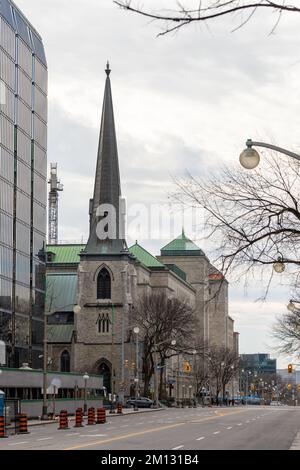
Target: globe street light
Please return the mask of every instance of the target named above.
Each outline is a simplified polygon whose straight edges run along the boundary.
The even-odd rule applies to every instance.
[[[300,308],[298,307],[296,307],[295,303],[299,304],[300,303],[299,301],[291,300],[290,301],[287,307],[288,310],[294,313],[300,313]]]
[[[87,413],[87,382],[89,378],[89,376],[86,371],[83,377],[84,381],[84,415],[88,414]]]
[[[263,147],[274,150],[278,152],[289,156],[295,159],[300,160],[300,155],[290,151],[271,144],[260,142],[255,142],[250,139],[248,139],[246,143],[247,148],[241,153],[240,158],[240,164],[246,169],[252,169],[256,168],[259,164],[260,160],[260,155],[256,150],[251,147],[253,146],[258,146]]]
[[[81,313],[81,309],[80,305],[75,305],[73,309],[75,315],[79,315]]]
[[[139,327],[135,327],[134,330],[133,330],[136,336],[136,363],[135,368],[136,366],[135,381],[135,394],[134,411],[138,411],[137,401],[138,395],[138,386],[139,378],[138,355],[138,335],[140,331]]]
[[[260,156],[256,150],[251,148],[252,147],[248,147],[240,154],[239,161],[240,159],[240,164],[246,169],[252,169],[256,168],[259,164],[260,160]]]
[[[280,274],[284,272],[285,270],[285,265],[282,257],[278,257],[277,261],[273,264],[273,268],[276,273]]]

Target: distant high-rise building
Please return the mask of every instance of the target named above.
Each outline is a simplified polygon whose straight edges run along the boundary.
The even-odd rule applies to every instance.
[[[35,367],[41,364],[39,357],[42,350],[45,273],[44,250],[46,235],[47,151],[47,65],[44,48],[40,35],[11,0],[0,0],[0,74],[1,86],[0,141],[0,339],[4,340],[7,346],[7,365],[11,367],[19,367],[24,361]]]
[[[270,354],[262,353],[255,354],[240,354],[240,368],[247,370],[253,373],[256,373],[260,375],[265,374],[276,374],[276,366],[277,362],[276,359],[271,359]]]

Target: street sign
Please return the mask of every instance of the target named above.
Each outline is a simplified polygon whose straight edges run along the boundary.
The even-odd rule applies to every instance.
[[[170,385],[175,384],[176,383],[176,379],[175,378],[171,378],[167,380],[167,384]]]
[[[50,385],[57,388],[61,388],[61,380],[59,378],[56,378],[52,379],[52,380]]]
[[[47,389],[47,395],[58,395],[58,388],[53,385],[50,385]]]
[[[53,378],[48,388],[47,389],[47,395],[57,395],[58,393],[58,389],[61,388],[61,380],[58,378]],[[41,392],[43,396],[43,387],[41,391]]]

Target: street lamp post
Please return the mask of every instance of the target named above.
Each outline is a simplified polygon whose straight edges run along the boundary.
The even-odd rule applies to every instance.
[[[138,411],[138,407],[137,403],[138,393],[139,375],[139,363],[138,365],[139,360],[138,353],[138,335],[140,330],[139,327],[135,327],[134,330],[133,330],[136,336],[136,361],[135,368],[136,366],[135,381],[135,394],[134,411]]]
[[[188,389],[189,387],[189,407],[192,407],[191,400],[192,385],[189,385]]]
[[[178,408],[180,405],[180,395],[179,397],[180,391],[180,386],[179,382],[180,376],[180,356],[178,352],[177,358],[178,356],[177,365],[177,371],[176,394],[176,407]]]
[[[248,392],[249,386],[248,379],[251,374],[251,371],[246,371],[246,395],[247,393],[246,398],[246,406],[248,403]]]
[[[59,310],[50,311],[44,312],[43,327],[43,355],[39,357],[43,357],[43,400],[42,413],[41,420],[48,420],[48,411],[47,388],[47,375],[48,371],[47,370],[49,362],[48,359],[48,352],[47,329],[47,317],[56,313]],[[73,306],[73,310],[75,314],[79,314],[81,312],[81,308],[79,305],[69,304],[59,308],[61,309],[68,307]]]
[[[89,376],[86,372],[83,377],[84,381],[84,415],[87,415],[87,382],[89,378]]]
[[[234,406],[234,401],[235,399],[234,394],[235,396],[234,389],[234,380],[235,378],[233,374],[232,379],[232,406]],[[234,365],[231,365],[231,369],[233,373],[234,370]]]
[[[45,311],[44,313],[44,318],[43,327],[44,325],[43,338],[43,399],[42,416],[41,420],[48,420],[48,412],[47,391],[47,377],[48,355],[47,333],[47,316]]]
[[[202,407],[206,406],[205,405],[205,398],[206,388],[204,387],[202,387],[201,391],[201,395]]]
[[[194,349],[192,352],[193,354],[193,367],[192,374],[193,380],[194,392],[194,396],[196,400],[197,390],[197,383],[196,366],[196,358],[197,350]]]
[[[155,408],[158,408],[159,407],[158,402],[158,386],[157,367],[157,347],[168,342],[169,342],[169,338],[168,340],[161,342],[158,344],[154,343],[154,388],[154,404]],[[171,343],[172,347],[176,345],[176,340],[172,340]]]
[[[183,394],[182,401],[182,408],[184,408],[185,404],[185,396],[186,386],[184,383],[182,386],[182,396]]]

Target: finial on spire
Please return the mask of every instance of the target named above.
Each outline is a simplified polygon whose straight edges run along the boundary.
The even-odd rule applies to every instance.
[[[107,61],[106,70],[105,71],[108,77],[110,75],[111,71],[109,61]]]

